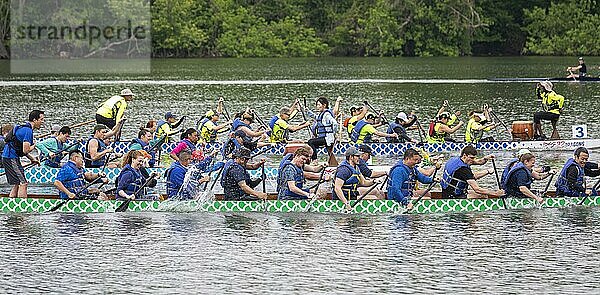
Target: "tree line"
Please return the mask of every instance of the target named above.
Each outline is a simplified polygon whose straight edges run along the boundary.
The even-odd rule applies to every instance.
[[[318,56],[458,56],[481,55],[600,55],[600,7],[595,0],[529,1],[513,0],[270,0],[151,0],[152,54],[156,57],[295,57]],[[0,0],[0,56],[7,57],[9,44],[9,0]],[[46,13],[67,17],[71,15],[63,8]]]

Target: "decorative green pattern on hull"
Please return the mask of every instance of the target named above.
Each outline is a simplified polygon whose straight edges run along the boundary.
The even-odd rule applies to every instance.
[[[242,202],[226,201],[215,201],[207,203],[202,203],[195,201],[167,201],[163,202],[155,201],[138,201],[129,203],[128,211],[137,212],[191,212],[195,211],[214,212],[270,212],[274,213],[297,212],[308,212],[309,201],[246,201]],[[473,199],[469,200],[438,199],[434,200],[421,200],[410,213],[418,214],[503,210],[503,199]],[[43,213],[48,211],[63,200],[52,199],[38,199],[0,198],[0,211],[6,213]],[[73,200],[60,208],[57,212],[80,213],[98,213],[113,212],[122,203],[118,201]],[[405,212],[405,208],[394,201],[364,200],[354,207],[353,213],[364,214],[400,214]],[[548,207],[556,208],[576,206],[581,202],[582,198],[548,198],[541,206],[531,199],[507,199],[507,209],[513,209]],[[341,201],[322,200],[313,202],[309,212],[326,213],[347,213]],[[581,206],[600,206],[600,196],[586,198]]]

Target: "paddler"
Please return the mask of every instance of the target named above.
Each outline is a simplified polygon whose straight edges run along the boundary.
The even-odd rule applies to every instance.
[[[39,130],[45,121],[44,111],[34,110],[29,113],[28,121],[21,125],[17,123],[8,133],[5,138],[5,145],[2,154],[2,165],[4,168],[8,184],[13,186],[8,196],[12,198],[18,197],[21,198],[27,198],[27,181],[24,174],[24,169],[19,158],[25,156],[30,160],[32,164],[39,164],[39,160],[34,157],[29,153],[35,149],[33,133],[33,130]]]
[[[372,137],[374,135],[387,138],[398,138],[398,134],[394,133],[390,134],[382,132],[376,129],[375,121],[377,117],[372,113],[368,113],[364,119],[358,121],[354,127],[350,136],[350,141],[357,144],[368,143],[373,142]]]
[[[335,134],[338,128],[338,124],[335,118],[334,110],[329,109],[329,101],[324,97],[319,97],[315,103],[318,114],[313,113],[311,110],[307,110],[309,116],[316,120],[313,130],[314,138],[308,140],[308,145],[315,151],[311,157],[312,161],[317,159],[317,152],[319,147],[327,147],[327,149],[332,149],[335,142]],[[338,105],[342,98],[338,98],[338,102],[336,104]]]
[[[246,169],[254,170],[265,164],[265,160],[263,159],[254,164],[248,164],[249,159],[251,159],[251,151],[244,147],[235,150],[233,154],[234,158],[226,162],[222,172],[221,185],[224,191],[224,199],[230,201],[253,201],[261,199],[267,200],[268,196],[266,193],[257,191],[253,189],[258,183],[252,182]]]
[[[433,125],[429,127],[429,135],[427,138],[428,143],[444,143],[447,141],[453,141],[449,136],[454,133],[463,125],[463,121],[459,121],[454,127],[450,127],[449,124],[451,117],[450,113],[446,112],[443,112],[437,116],[436,121],[432,122]]]
[[[505,183],[509,172],[513,166],[521,161],[520,157],[526,154],[532,154],[531,150],[525,149],[521,149],[516,153],[516,157],[509,160],[503,171],[501,178],[501,183]],[[547,173],[551,171],[551,167],[549,166],[545,166],[541,167],[533,167],[532,169],[533,173],[541,174],[542,173]]]
[[[135,193],[146,183],[147,179],[140,170],[143,166],[146,159],[145,152],[140,150],[135,150],[127,153],[123,161],[123,166],[116,180],[117,185],[116,192],[116,200],[137,199],[147,199],[144,197],[145,193],[143,190],[137,197]],[[157,172],[153,172],[149,177],[154,177]]]
[[[290,142],[289,135],[290,132],[295,132],[302,129],[310,126],[310,122],[307,121],[299,125],[288,124],[288,122],[292,117],[295,111],[296,104],[292,108],[286,107],[282,107],[279,112],[279,114],[272,117],[269,123],[269,127],[271,128],[270,135],[270,143],[286,143]]]
[[[84,159],[86,168],[100,168],[104,166],[106,161],[110,161],[105,167],[112,168],[118,167],[118,164],[114,162],[111,162],[111,159],[107,159],[107,154],[113,154],[113,148],[106,145],[105,140],[105,136],[109,131],[108,127],[101,124],[97,124],[94,128],[93,134],[88,140],[85,147]],[[116,155],[115,158],[117,158],[121,155]]]
[[[536,89],[536,97],[541,100],[543,110],[535,113],[533,117],[534,123],[534,139],[539,140],[544,140],[546,137],[543,132],[541,121],[546,120],[551,121],[553,128],[553,132],[550,138],[557,139],[559,136],[556,127],[557,121],[558,121],[564,105],[564,97],[553,91],[553,84],[549,81],[542,81],[537,84]]]
[[[197,144],[199,140],[198,132],[193,128],[187,128],[181,135],[181,140],[173,150],[168,155],[175,161],[179,161],[178,154],[182,151],[186,151],[190,153],[190,154],[198,148]]]
[[[367,181],[359,171],[358,164],[362,153],[355,147],[351,146],[346,150],[345,155],[346,159],[338,166],[335,174],[332,195],[332,200],[341,200],[344,204],[347,210],[352,210],[349,200],[357,199],[359,195],[358,186],[371,186],[377,183],[371,180]]]
[[[470,143],[477,143],[481,141],[495,141],[491,136],[484,138],[484,133],[490,131],[498,125],[497,123],[492,123],[489,117],[490,116],[486,116],[485,111],[475,110],[469,113],[470,118],[468,122],[466,127],[465,138],[465,142]]]
[[[531,190],[531,185],[534,179],[539,180],[544,179],[552,174],[553,170],[545,173],[538,173],[533,170],[535,163],[535,155],[532,153],[527,153],[519,156],[519,162],[513,165],[507,174],[505,181],[501,184],[508,197],[521,198],[531,198],[541,203],[543,202],[543,196],[539,196]]]
[[[320,174],[327,166],[326,163],[319,165],[311,165],[307,163],[303,165],[304,177],[309,180],[319,180]],[[287,153],[281,160],[279,166],[279,170],[286,164],[294,159],[296,153]],[[307,151],[312,160],[312,155],[314,151],[312,149],[309,145],[305,144],[300,147]],[[324,179],[327,181],[331,179],[330,175],[324,175]]]
[[[156,162],[156,150],[161,147],[154,146],[161,138],[155,138],[150,130],[145,128],[143,128],[138,132],[138,136],[129,143],[129,151],[134,150],[144,150],[149,154],[150,158],[148,162],[149,167],[154,167]]]
[[[350,111],[351,117],[347,119],[344,123],[344,127],[346,127],[348,137],[350,137],[355,126],[357,122],[363,119],[367,115],[368,111],[368,106],[366,105],[361,106],[363,107],[357,106],[351,106]]]
[[[104,173],[99,173],[85,172],[83,167],[84,165],[83,154],[78,150],[74,150],[69,153],[69,161],[58,171],[53,185],[59,190],[59,197],[62,199],[74,199],[77,197],[80,199],[91,199],[108,200],[108,198],[104,192],[102,192],[97,188],[86,188],[86,182],[90,182],[94,181],[100,183],[97,178],[102,178],[100,182],[107,183],[109,182]]]
[[[433,183],[434,179],[433,178],[422,173],[418,167],[422,160],[421,154],[416,150],[412,148],[409,148],[404,152],[403,159],[391,168],[387,184],[387,199],[396,201],[407,207],[407,209],[412,209],[413,205],[410,201],[416,192],[419,196],[420,195],[426,192],[423,190],[416,190],[417,181],[424,184],[428,184]],[[436,169],[440,167],[437,165]]]
[[[120,95],[116,95],[111,97],[100,105],[96,113],[96,120],[97,124],[102,124],[107,126],[112,129],[122,120],[127,107],[127,102],[132,101],[135,95],[130,89],[126,88],[121,91]]]
[[[200,133],[201,140],[206,143],[211,143],[216,142],[219,133],[225,132],[227,128],[231,125],[231,122],[226,122],[217,126],[220,117],[219,113],[212,110],[208,110],[205,114],[203,118],[197,122],[197,129]]]
[[[599,194],[591,188],[587,188],[585,176],[595,177],[600,175],[600,171],[596,163],[589,163],[589,151],[584,147],[579,147],[574,152],[574,156],[567,160],[561,171],[555,184],[556,188],[556,192],[558,196],[577,197],[595,195]]]
[[[75,150],[79,144],[78,142],[70,146],[65,147],[65,143],[69,140],[72,132],[69,126],[63,126],[58,130],[57,135],[45,139],[36,145],[36,147],[40,152],[41,155],[46,159],[43,163],[43,165],[52,168],[60,168],[63,157],[70,151]]]
[[[389,123],[388,128],[386,134],[397,134],[397,137],[386,137],[387,142],[396,143],[403,143],[408,142],[417,143],[419,142],[409,137],[407,133],[406,129],[414,125],[417,120],[417,116],[413,114],[410,114],[410,119],[405,112],[399,112],[396,117],[394,121]]]
[[[482,158],[477,158],[477,151],[473,146],[469,145],[462,149],[460,157],[456,157],[450,158],[444,167],[443,175],[440,184],[442,188],[442,198],[454,198],[458,199],[471,198],[478,198],[482,196],[492,196],[499,197],[504,195],[504,190],[499,190],[495,191],[483,188],[478,185],[476,180],[494,173],[493,169],[487,169],[473,173],[471,169],[471,165],[482,165],[495,156],[489,155]],[[467,192],[468,187],[472,188],[475,192]]]
[[[312,150],[307,145],[299,148],[295,151],[291,160],[287,160],[280,165],[277,177],[277,182],[278,200],[291,200],[314,199],[317,193],[321,197],[325,196],[327,191],[321,190],[319,192],[311,191],[303,186],[305,182],[306,166],[311,162]]]
[[[156,133],[156,137],[160,138],[166,135],[165,142],[166,143],[174,142],[173,141],[170,136],[175,133],[174,129],[179,127],[183,122],[187,116],[182,116],[177,122],[176,115],[171,112],[166,112],[164,118],[166,119],[157,121]]]
[[[181,199],[192,199],[195,197],[194,192],[197,191],[197,185],[210,181],[210,176],[201,176],[202,171],[198,170],[199,173],[195,173],[191,176],[187,187],[182,187],[187,173],[189,173],[189,168],[193,165],[192,160],[192,155],[186,151],[182,151],[179,155],[179,161],[173,162],[166,172],[167,190],[167,197],[172,198],[177,197]]]
[[[241,113],[236,114],[235,118],[232,123],[232,132],[239,130],[243,131],[246,135],[248,137],[252,140],[255,138],[259,138],[265,136],[266,130],[254,131],[251,125],[255,120],[252,110],[248,110]]]
[[[570,78],[577,79],[581,77],[586,77],[587,73],[587,68],[584,61],[583,57],[579,57],[578,60],[578,64],[577,66],[569,67],[568,66],[566,70],[570,73],[569,74],[566,78]],[[573,72],[578,71],[578,74]]]
[[[378,178],[387,175],[387,171],[374,171],[367,165],[371,157],[373,152],[371,148],[367,145],[364,144],[359,146],[359,150],[361,153],[359,161],[357,166],[358,166],[360,172],[364,177],[369,178]],[[378,199],[385,199],[385,194],[378,188],[376,188],[371,191],[371,194],[377,196]],[[366,187],[359,187],[358,189],[360,194],[363,194],[370,189]]]

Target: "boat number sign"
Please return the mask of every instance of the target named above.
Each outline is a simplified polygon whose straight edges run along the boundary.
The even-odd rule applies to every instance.
[[[572,138],[588,138],[587,127],[587,125],[573,125],[572,128]]]

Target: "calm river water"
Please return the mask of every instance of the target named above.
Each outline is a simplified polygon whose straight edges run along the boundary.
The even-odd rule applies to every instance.
[[[412,216],[383,216],[248,214],[216,214],[196,213],[0,215],[0,264],[5,269],[0,279],[2,293],[282,293],[360,293],[582,293],[597,294],[600,287],[596,283],[600,270],[599,228],[600,209],[568,208],[477,213]],[[346,107],[367,100],[391,116],[401,110],[414,110],[426,118],[433,116],[441,102],[447,98],[455,109],[466,112],[488,102],[505,122],[528,119],[539,106],[533,95],[534,83],[490,83],[485,80],[491,77],[554,77],[564,75],[563,68],[576,62],[576,58],[377,58],[156,60],[151,75],[79,76],[22,76],[0,75],[0,98],[2,123],[22,121],[31,108],[47,110],[47,129],[54,123],[74,123],[93,118],[96,105],[126,86],[138,94],[129,107],[125,138],[133,138],[136,127],[151,118],[159,118],[167,111],[191,117],[186,126],[191,126],[222,94],[231,112],[252,106],[267,119],[296,97],[343,96]],[[555,90],[567,98],[566,110],[560,121],[562,137],[569,137],[572,124],[587,124],[590,136],[598,137],[600,83],[556,83]],[[540,154],[541,161],[560,165],[570,154],[550,152]],[[373,79],[395,80],[385,82],[323,81]],[[600,63],[600,59],[588,58],[588,66]],[[86,137],[89,130],[82,129],[76,136]],[[30,81],[30,86],[19,81]]]

